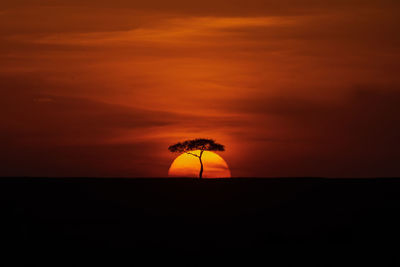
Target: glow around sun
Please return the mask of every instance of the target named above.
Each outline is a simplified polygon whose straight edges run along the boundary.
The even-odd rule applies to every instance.
[[[191,177],[196,178],[199,176],[200,164],[199,159],[191,154],[183,153],[174,160],[169,169],[168,176],[171,177]],[[203,178],[227,178],[231,177],[231,173],[227,164],[223,158],[217,154],[213,152],[209,151],[204,151],[202,159],[204,166]],[[200,154],[200,150],[198,150],[189,152],[198,155]]]

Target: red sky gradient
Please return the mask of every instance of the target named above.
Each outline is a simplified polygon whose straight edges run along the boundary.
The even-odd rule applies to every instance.
[[[166,150],[170,144],[192,138],[213,138],[226,146],[226,152],[220,153],[229,165],[233,176],[312,176],[347,177],[400,176],[399,152],[400,120],[400,1],[394,0],[307,0],[188,1],[68,0],[4,0],[0,7],[0,133],[1,141],[0,176],[81,176],[164,177],[175,156]]]

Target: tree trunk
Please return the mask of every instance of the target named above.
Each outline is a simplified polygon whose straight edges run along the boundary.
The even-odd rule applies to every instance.
[[[202,155],[204,151],[202,150],[200,153],[199,158],[200,164],[201,166],[199,175],[199,179],[202,179],[203,169]]]

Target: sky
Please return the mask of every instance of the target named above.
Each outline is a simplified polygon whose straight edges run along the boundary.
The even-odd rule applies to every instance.
[[[109,177],[165,177],[172,162],[178,155],[168,152],[168,145],[191,138],[211,138],[224,145],[227,151],[219,153],[227,161],[233,177],[283,177],[302,176],[351,177],[400,176],[399,152],[400,148],[400,34],[400,0],[279,0],[212,0],[193,1],[173,0],[132,1],[128,0],[3,0],[0,9],[0,176]]]

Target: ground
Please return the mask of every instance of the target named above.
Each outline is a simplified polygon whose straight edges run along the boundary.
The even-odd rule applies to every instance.
[[[338,247],[361,247],[376,248],[398,242],[400,235],[398,214],[400,210],[400,179],[339,179],[301,178],[261,179],[241,178],[214,180],[180,179],[50,178],[1,178],[0,182],[3,240],[11,249],[23,252],[36,251],[68,251],[72,249],[84,251],[96,249],[124,250],[141,254],[149,251],[183,255],[199,252],[210,253],[236,251],[264,251],[272,245],[281,244],[301,244],[321,249],[329,244]],[[339,255],[323,257],[317,254],[329,262],[341,261]],[[392,261],[395,254],[374,259],[380,264],[383,260]],[[283,257],[281,261],[298,261],[293,257]],[[148,259],[160,259],[155,256]]]

